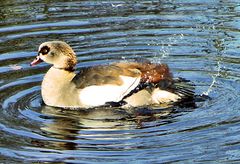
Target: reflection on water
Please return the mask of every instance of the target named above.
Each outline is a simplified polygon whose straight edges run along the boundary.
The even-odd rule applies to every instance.
[[[131,150],[134,146],[133,142],[135,139],[141,137],[145,133],[140,131],[138,132],[135,130],[140,129],[151,128],[154,126],[163,125],[174,121],[172,120],[175,114],[169,115],[174,110],[169,108],[157,109],[159,111],[154,111],[151,109],[144,108],[140,109],[131,109],[127,110],[121,109],[104,108],[94,109],[74,111],[67,111],[63,109],[58,109],[46,106],[42,107],[42,113],[47,116],[49,121],[46,122],[41,128],[42,131],[47,134],[48,137],[55,138],[62,142],[50,141],[51,148],[63,150],[94,149],[97,147],[98,149],[110,151],[110,150],[115,151],[116,148],[120,150],[121,148],[126,149],[130,149],[129,144],[132,145]],[[40,149],[49,147],[49,142],[46,146],[43,142]],[[150,122],[155,122],[153,121],[159,122],[154,125],[146,125]],[[142,145],[134,145],[137,147]],[[164,119],[161,121],[159,120]]]
[[[240,159],[239,143],[240,103],[239,94],[240,88],[239,31],[240,25],[239,21],[240,3],[236,0],[219,1],[215,0],[190,0],[184,1],[180,0],[108,1],[70,1],[8,0],[2,0],[0,8],[0,149],[0,163],[38,162],[99,163],[113,162],[122,163],[131,162],[136,163],[169,163],[173,162],[186,163],[234,163],[238,163]],[[195,85],[195,93],[204,97],[196,97],[195,102],[173,106],[147,107],[126,110],[115,108],[103,108],[84,110],[66,110],[43,105],[40,93],[40,84],[45,73],[49,67],[46,63],[33,67],[28,65],[36,55],[39,44],[49,40],[64,40],[71,45],[77,54],[79,63],[76,70],[84,67],[143,57],[155,62],[168,63],[175,77],[181,77],[191,80]]]
[[[57,109],[52,107],[44,106],[41,112],[51,118],[48,119],[54,119],[54,121],[48,122],[45,125],[45,127],[41,128],[49,132],[56,133],[61,134],[59,135],[64,135],[64,129],[69,130],[77,129],[78,130],[84,130],[88,131],[90,129],[96,129],[100,131],[109,130],[128,130],[138,128],[142,128],[142,122],[145,122],[167,117],[170,117],[170,114],[173,110],[173,108],[166,108],[153,110],[152,108],[145,108],[131,109],[105,108],[98,108],[83,110],[84,109],[78,110],[73,110],[67,111],[64,109]],[[65,133],[68,134],[70,133]]]

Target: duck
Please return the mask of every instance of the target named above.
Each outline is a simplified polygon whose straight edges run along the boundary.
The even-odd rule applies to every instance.
[[[69,44],[63,41],[48,41],[41,44],[38,49],[38,53],[35,59],[29,65],[34,66],[42,62],[45,62],[52,65],[43,78],[41,86],[41,93],[43,101],[47,106],[72,109],[79,108],[91,108],[104,106],[119,107],[127,108],[154,105],[167,104],[171,104],[191,98],[194,94],[191,87],[187,86],[188,80],[181,78],[174,78],[167,64],[157,63],[153,63],[148,60],[134,61],[123,61],[111,63],[109,64],[86,67],[82,67],[78,73],[75,72],[75,68],[77,63],[77,58],[76,54]]]

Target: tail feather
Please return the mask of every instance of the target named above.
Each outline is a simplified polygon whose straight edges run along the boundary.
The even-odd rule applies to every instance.
[[[174,93],[178,94],[181,98],[186,99],[190,99],[188,98],[192,99],[194,97],[194,93],[195,85],[190,81],[183,78],[176,78],[174,79],[173,80],[173,85],[170,87],[172,88]]]

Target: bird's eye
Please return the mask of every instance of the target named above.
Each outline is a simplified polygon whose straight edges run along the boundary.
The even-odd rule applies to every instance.
[[[48,52],[47,49],[43,49],[42,53],[45,54],[49,53]]]
[[[44,46],[44,48],[43,46],[39,52],[40,53],[43,55],[45,55],[49,53],[50,49],[48,46]]]

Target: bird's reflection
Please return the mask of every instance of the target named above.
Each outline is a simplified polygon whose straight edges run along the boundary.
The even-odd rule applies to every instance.
[[[145,107],[136,109],[132,109],[106,108],[99,108],[83,110],[68,110],[59,108],[51,107],[43,105],[41,111],[43,115],[48,119],[41,128],[42,132],[47,136],[58,141],[51,142],[51,148],[54,144],[54,148],[66,150],[74,150],[79,148],[79,145],[83,146],[81,142],[86,143],[90,143],[94,140],[102,139],[110,139],[112,136],[114,140],[113,132],[121,131],[125,131],[137,129],[144,128],[143,123],[152,121],[157,119],[162,118],[170,122],[165,121],[165,123],[171,122],[171,114],[175,109],[171,107],[165,106],[155,109],[151,108],[151,109]]]

